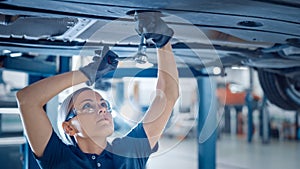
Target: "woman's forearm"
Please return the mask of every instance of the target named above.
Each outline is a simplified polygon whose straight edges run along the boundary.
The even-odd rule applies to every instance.
[[[41,80],[32,84],[17,92],[17,98],[19,102],[20,105],[31,105],[33,104],[41,106],[45,105],[49,100],[63,90],[74,85],[87,81],[87,78],[79,71],[72,71],[66,73],[57,75],[44,79]]]
[[[173,54],[171,44],[169,43],[162,48],[157,49],[158,59],[158,79],[156,89],[156,95],[145,116],[143,120],[143,125],[146,133],[149,140],[150,146],[153,148],[159,139],[170,117],[173,107],[179,96],[178,75],[178,71],[176,65],[175,59]]]
[[[172,48],[170,42],[163,47],[164,48],[157,49],[158,55],[158,78],[157,89],[163,91],[165,96],[169,99],[173,99],[177,100],[179,94],[178,83],[179,83],[178,76],[178,71],[176,65],[176,63],[173,52],[172,53]]]

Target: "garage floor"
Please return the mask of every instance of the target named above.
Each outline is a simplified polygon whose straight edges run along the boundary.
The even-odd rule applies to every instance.
[[[217,169],[288,169],[298,169],[300,166],[300,142],[292,141],[284,141],[273,140],[268,144],[262,144],[260,139],[254,140],[252,144],[248,144],[245,138],[238,138],[235,136],[223,136],[217,143]],[[180,169],[184,168],[193,169],[198,169],[197,162],[197,144],[195,139],[186,139],[181,142],[177,139],[162,138],[161,143],[161,149],[155,154],[151,158],[149,162],[148,169]]]

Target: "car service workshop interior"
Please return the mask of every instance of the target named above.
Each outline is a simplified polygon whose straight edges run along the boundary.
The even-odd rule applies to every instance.
[[[43,79],[67,72],[77,70],[92,61],[94,56],[99,55],[107,48],[113,51],[119,56],[117,69],[106,74],[91,87],[102,95],[111,105],[115,132],[108,138],[112,140],[126,134],[143,119],[153,98],[158,75],[158,61],[156,57],[156,48],[153,42],[136,33],[135,18],[136,13],[154,12],[174,30],[174,35],[170,41],[176,61],[179,77],[179,96],[159,141],[159,149],[150,156],[146,165],[147,169],[293,169],[300,168],[300,16],[300,2],[296,0],[247,0],[243,1],[233,0],[210,0],[164,1],[160,0],[144,1],[135,0],[127,1],[120,0],[109,2],[102,0],[68,0],[64,1],[54,0],[41,1],[1,0],[0,7],[0,169],[40,169],[26,137],[16,96],[17,92],[27,86]],[[55,132],[59,132],[56,126],[58,108],[66,97],[77,89],[87,85],[84,83],[65,90],[53,98],[43,107],[46,112]]]

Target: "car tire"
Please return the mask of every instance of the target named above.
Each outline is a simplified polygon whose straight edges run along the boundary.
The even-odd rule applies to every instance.
[[[299,81],[295,80],[298,78],[291,78],[284,76],[284,75],[272,72],[266,71],[262,69],[257,70],[260,83],[263,90],[266,96],[270,102],[285,110],[299,110],[300,104],[300,90]],[[300,72],[300,68],[291,68],[287,69],[282,69],[281,73],[282,72],[288,73],[295,72]],[[298,79],[299,80],[299,76]]]

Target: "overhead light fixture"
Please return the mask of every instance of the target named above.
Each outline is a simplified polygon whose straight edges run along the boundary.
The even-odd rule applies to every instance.
[[[1,115],[2,114],[20,114],[20,110],[17,108],[0,108]]]
[[[218,75],[221,74],[222,71],[220,67],[214,67],[213,70],[212,70],[214,75]]]
[[[14,53],[10,53],[10,57],[21,57],[22,55],[22,53],[18,52]]]
[[[9,50],[5,49],[2,51],[2,54],[6,55],[4,54],[10,54],[12,52]]]
[[[248,70],[248,67],[240,66],[232,66],[231,69],[236,70]]]

